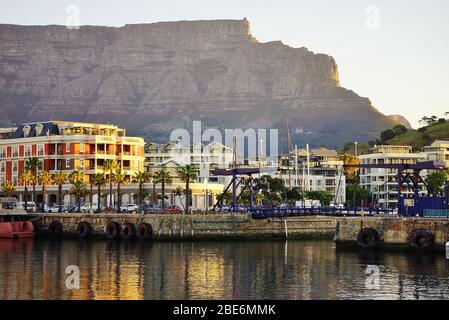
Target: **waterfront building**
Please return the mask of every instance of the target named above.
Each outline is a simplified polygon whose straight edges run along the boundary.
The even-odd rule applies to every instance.
[[[213,170],[217,168],[227,168],[231,165],[233,157],[232,149],[220,143],[214,142],[207,144],[196,143],[188,147],[182,146],[180,142],[170,142],[165,144],[149,143],[145,149],[145,170],[151,178],[158,171],[164,167],[172,178],[172,183],[166,186],[170,196],[169,200],[169,204],[181,205],[182,200],[175,196],[173,192],[177,187],[185,188],[185,184],[178,175],[181,168],[188,164],[193,166],[197,175],[197,179],[191,183],[192,199],[192,209],[207,209],[212,207],[215,203],[217,194],[222,193],[224,188],[230,182],[230,177],[226,176],[217,176],[213,174]]]
[[[440,161],[445,163],[446,168],[449,168],[449,141],[437,140],[430,145],[423,148],[423,152],[426,156],[428,161]]]
[[[282,179],[287,187],[298,187],[302,190],[319,191],[327,191],[332,194],[334,203],[341,204],[346,202],[346,181],[343,169],[344,163],[341,156],[334,150],[330,150],[323,148],[309,150],[309,156],[306,149],[298,149],[296,156],[294,150],[290,157],[282,154],[279,158],[279,171],[273,175]]]
[[[84,123],[65,121],[47,121],[45,122],[26,123],[14,128],[0,129],[0,184],[7,180],[15,185],[18,192],[22,191],[24,186],[20,184],[19,176],[25,169],[26,160],[31,157],[36,157],[39,161],[38,173],[45,170],[51,173],[62,171],[68,174],[77,171],[84,173],[85,181],[89,184],[96,173],[104,172],[104,164],[107,159],[116,160],[129,182],[135,173],[144,170],[144,139],[139,137],[130,137],[126,135],[126,130],[111,124]],[[64,202],[69,204],[72,200],[69,193],[71,185],[63,185]],[[56,186],[49,186],[48,191],[50,198],[49,202],[56,203]],[[42,202],[42,197],[38,199],[34,199],[37,203]],[[108,177],[110,172],[105,172]]]
[[[382,208],[388,208],[392,209],[397,208],[398,201],[397,196],[398,191],[396,178],[397,170],[380,168],[360,168],[360,185],[370,191],[372,195],[372,203]],[[414,164],[418,162],[427,160],[426,154],[422,153],[412,153],[412,146],[390,145],[379,145],[370,149],[369,153],[358,156],[361,164]],[[410,197],[413,193],[408,186],[403,185],[402,194]],[[420,195],[426,195],[425,185],[420,185]]]

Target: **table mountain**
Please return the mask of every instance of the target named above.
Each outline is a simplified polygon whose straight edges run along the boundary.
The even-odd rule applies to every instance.
[[[294,143],[303,144],[308,142],[316,146],[335,146],[349,140],[364,141],[378,136],[379,131],[393,126],[395,122],[376,110],[368,99],[340,86],[337,65],[333,58],[327,55],[314,53],[305,48],[293,48],[278,41],[260,43],[251,35],[248,20],[186,21],[128,25],[121,27],[84,26],[73,31],[63,26],[34,26],[0,25],[0,125],[5,126],[16,123],[54,119],[99,122],[112,122],[127,128],[129,134],[143,135],[149,140],[166,141],[172,129],[182,127],[189,129],[193,120],[202,120],[203,127],[238,128],[282,128],[287,115]],[[284,130],[281,135],[285,142]]]

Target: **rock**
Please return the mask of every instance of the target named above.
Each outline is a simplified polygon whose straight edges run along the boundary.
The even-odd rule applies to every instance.
[[[393,121],[397,124],[401,124],[405,126],[408,129],[412,129],[412,127],[410,123],[404,116],[400,115],[389,115],[388,118]]]
[[[0,123],[7,123],[56,119],[83,121],[113,122],[127,128],[129,134],[144,135],[148,140],[166,141],[171,130],[181,126],[190,129],[192,120],[202,120],[204,127],[235,128],[260,127],[283,128],[283,117],[288,116],[293,143],[332,146],[339,145],[348,140],[364,141],[377,136],[379,132],[394,125],[395,121],[378,112],[368,100],[340,86],[337,64],[332,57],[322,54],[315,54],[305,48],[292,48],[279,41],[260,43],[251,34],[248,20],[186,21],[128,25],[118,28],[113,27],[87,26],[72,30],[59,26],[32,26],[0,25]]]

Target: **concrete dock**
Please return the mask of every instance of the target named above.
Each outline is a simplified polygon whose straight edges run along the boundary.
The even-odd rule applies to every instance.
[[[307,216],[281,218],[259,219],[252,219],[251,214],[223,214],[197,215],[151,214],[147,215],[133,214],[86,214],[68,213],[38,214],[28,214],[28,219],[32,220],[38,236],[113,239],[141,239],[157,241],[205,240],[270,239],[302,239],[333,238],[339,246],[355,246],[365,248],[377,248],[388,247],[444,250],[446,242],[449,241],[449,218],[404,218],[395,216],[361,217]]]

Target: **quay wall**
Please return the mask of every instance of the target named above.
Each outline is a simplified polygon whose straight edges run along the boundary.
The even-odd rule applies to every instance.
[[[251,219],[251,215],[244,214],[208,215],[189,215],[155,214],[146,215],[132,214],[64,214],[54,214],[36,215],[33,220],[38,235],[49,235],[49,226],[54,221],[60,221],[63,227],[63,236],[79,236],[78,225],[83,221],[88,222],[92,228],[92,237],[106,237],[106,227],[110,222],[115,222],[122,226],[126,223],[132,223],[136,228],[143,223],[147,223],[152,226],[153,240],[164,240],[215,239],[220,240],[248,238],[252,239],[263,238],[281,238],[322,237],[333,238],[337,221],[333,218],[323,217],[299,217],[284,219],[275,218],[271,219],[255,220]]]
[[[338,218],[336,223],[335,240],[339,245],[359,245],[359,236],[361,231],[367,228],[375,230],[378,234],[378,246],[411,247],[412,238],[419,230],[427,232],[433,236],[435,249],[444,249],[446,244],[449,240],[449,219],[443,218],[425,218],[419,217],[413,218],[409,217],[405,218],[397,217],[348,217],[346,218]]]
[[[112,221],[121,226],[131,222],[136,228],[143,223],[151,224],[152,234],[151,240],[198,240],[202,239],[215,240],[250,239],[296,239],[327,238],[334,239],[338,245],[363,246],[361,235],[365,229],[372,229],[377,238],[373,242],[376,247],[388,246],[407,247],[426,245],[431,239],[433,248],[440,250],[445,248],[445,244],[449,241],[449,219],[441,218],[406,218],[385,216],[373,217],[329,217],[317,216],[262,219],[252,219],[250,214],[193,215],[153,214],[149,215],[129,214],[86,214],[65,213],[61,214],[35,214],[32,219],[38,235],[51,235],[50,226],[54,221],[59,221],[62,226],[62,235],[66,237],[80,237],[79,227],[81,222],[87,222],[91,227],[91,236],[98,238],[107,238],[107,227]]]

